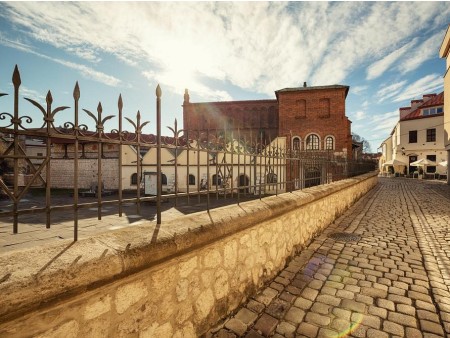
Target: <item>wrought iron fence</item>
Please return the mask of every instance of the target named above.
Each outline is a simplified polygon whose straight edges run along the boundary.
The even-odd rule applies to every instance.
[[[135,121],[123,116],[123,102],[120,94],[117,103],[117,115],[104,116],[101,103],[98,104],[96,114],[87,109],[79,109],[80,89],[77,81],[73,91],[73,120],[65,122],[62,127],[55,127],[55,118],[60,112],[69,110],[68,106],[53,107],[52,93],[48,91],[44,105],[30,98],[25,98],[38,115],[22,115],[19,111],[20,74],[16,65],[13,74],[14,104],[12,113],[0,112],[0,197],[9,199],[12,207],[0,209],[0,218],[8,216],[13,218],[12,231],[18,234],[21,215],[33,213],[46,213],[46,229],[52,226],[52,214],[59,210],[71,210],[73,214],[73,240],[78,240],[79,209],[96,207],[98,220],[102,219],[102,207],[111,204],[118,206],[118,215],[122,217],[124,204],[134,203],[138,214],[144,202],[156,202],[156,224],[161,224],[161,201],[172,198],[176,206],[180,198],[187,199],[188,204],[203,197],[209,211],[211,199],[228,199],[239,204],[243,196],[251,195],[257,198],[296,190],[327,183],[374,170],[376,165],[372,162],[352,162],[342,157],[336,157],[330,152],[300,152],[291,150],[284,137],[275,137],[271,143],[264,143],[262,136],[241,137],[239,130],[205,131],[189,131],[178,128],[177,119],[169,130],[171,136],[161,136],[161,90],[158,84],[156,91],[156,135],[142,133],[143,129],[149,122],[143,120],[138,110]],[[21,208],[21,202],[32,189],[44,189],[42,207]],[[52,201],[52,192],[57,188],[69,188],[73,197],[72,203],[65,205],[55,205]],[[90,130],[86,124],[80,124],[80,115],[83,111],[95,125],[95,130]],[[96,202],[81,203],[80,196],[95,195]],[[106,123],[111,124],[116,116],[117,126],[106,133]],[[126,131],[123,126],[124,119],[131,125],[133,131]],[[43,124],[35,129],[28,126],[40,120]],[[107,194],[112,194],[114,198],[104,199]],[[87,171],[92,179],[86,178]],[[0,97],[8,94],[0,93]]]

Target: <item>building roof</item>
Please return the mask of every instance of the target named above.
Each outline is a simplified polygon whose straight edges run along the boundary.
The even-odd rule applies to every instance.
[[[439,116],[443,115],[443,113],[441,114],[428,115],[426,116],[421,115],[421,109],[429,107],[438,106],[440,106],[444,104],[444,92],[441,92],[441,93],[435,96],[431,97],[431,98],[420,105],[414,110],[401,119],[401,121],[406,120],[410,120],[420,118],[425,118]]]
[[[282,89],[275,91],[277,97],[278,97],[278,93],[283,92],[303,91],[315,90],[330,89],[345,89],[345,95],[347,96],[350,87],[349,86],[339,85],[316,86],[306,86],[306,82],[303,87],[287,88]]]

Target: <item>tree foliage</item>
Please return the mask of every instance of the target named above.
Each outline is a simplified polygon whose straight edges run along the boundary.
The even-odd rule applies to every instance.
[[[365,139],[359,135],[355,133],[352,133],[352,140],[356,142],[360,142],[364,145],[363,146],[362,152],[367,154],[372,152],[371,149],[370,143]]]

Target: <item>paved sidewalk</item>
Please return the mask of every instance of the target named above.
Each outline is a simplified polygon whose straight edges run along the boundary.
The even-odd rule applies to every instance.
[[[52,212],[50,229],[46,229],[46,214],[42,212],[19,215],[19,234],[13,234],[13,216],[6,216],[0,217],[0,254],[17,250],[56,243],[62,240],[71,240],[74,236],[74,215],[73,210],[60,210]],[[117,195],[114,196],[108,196],[103,199],[102,214],[102,219],[98,221],[98,212],[97,207],[79,209],[78,239],[88,238],[93,235],[118,229],[143,224],[149,225],[149,231],[153,231],[152,228],[156,222],[156,207],[154,203],[142,202],[139,214],[135,203],[123,203],[123,216],[119,217],[118,204],[106,204],[110,200],[117,199]],[[187,198],[178,198],[176,206],[174,198],[162,204],[162,218],[163,222],[174,219],[184,215],[205,210],[207,205],[206,197],[191,196],[188,204]],[[45,206],[45,196],[34,196],[30,194],[21,201],[20,209],[32,209]],[[215,196],[210,197],[210,209],[238,202],[235,194],[233,199],[228,195],[225,199],[222,195],[217,201]],[[52,205],[72,205],[74,200],[71,196],[52,196]],[[10,200],[4,199],[0,201],[0,210],[11,210],[12,206]],[[98,200],[94,197],[80,198],[79,203],[92,203]],[[241,202],[248,200],[260,198],[250,194],[240,197]],[[129,195],[123,198],[130,198]]]
[[[450,337],[450,187],[443,183],[399,178],[380,178],[378,185],[331,225],[299,255],[266,287],[231,316],[220,323],[205,336],[210,337],[265,337],[358,337],[382,338],[387,337]]]

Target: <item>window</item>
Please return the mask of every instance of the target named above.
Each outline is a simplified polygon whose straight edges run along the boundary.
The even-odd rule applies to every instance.
[[[189,185],[193,185],[197,184],[195,182],[195,176],[191,174],[189,174]]]
[[[426,116],[438,114],[443,113],[443,107],[435,107],[431,108],[423,109],[423,115]]]
[[[293,150],[295,150],[299,151],[300,149],[300,138],[298,137],[294,137],[292,143],[293,143],[292,146]]]
[[[161,184],[163,185],[167,185],[167,176],[165,174],[161,174]]]
[[[409,131],[409,143],[417,143],[417,130],[412,130],[414,131]]]
[[[214,174],[212,177],[212,184],[215,185],[221,186],[222,182],[221,176],[219,175]]]
[[[427,166],[426,168],[426,172],[429,173],[435,173],[436,171],[436,166]],[[428,155],[426,156],[427,160],[431,161],[436,162],[436,155]]]
[[[326,137],[325,142],[325,149],[328,150],[333,150],[334,148],[334,141],[332,137],[331,136],[327,136],[329,137]]]
[[[37,156],[43,156],[43,153],[37,153]]]
[[[426,142],[436,142],[436,129],[434,128],[432,129],[427,129],[426,132]]]
[[[319,139],[318,135],[314,134],[310,134],[306,139],[306,150],[319,150]]]
[[[131,175],[131,185],[137,185],[137,173],[135,173]]]

